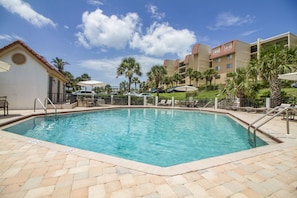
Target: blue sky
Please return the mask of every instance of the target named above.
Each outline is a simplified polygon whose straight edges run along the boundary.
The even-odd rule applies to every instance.
[[[113,86],[117,86],[124,80],[124,76],[116,78],[116,69],[124,57],[133,57],[141,64],[143,75],[140,80],[146,80],[146,74],[153,65],[162,65],[165,59],[184,59],[185,55],[190,54],[193,44],[200,43],[214,47],[235,39],[250,43],[256,41],[257,38],[268,38],[286,32],[297,34],[297,0],[291,0],[253,0],[245,1],[231,0],[227,1],[219,0],[185,0],[181,1],[167,0],[49,0],[0,0],[0,48],[18,39],[22,40],[35,51],[49,62],[56,56],[70,63],[64,68],[76,77],[86,73],[90,75],[93,80],[101,80]]]

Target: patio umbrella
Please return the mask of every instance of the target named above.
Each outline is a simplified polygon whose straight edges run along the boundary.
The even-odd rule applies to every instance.
[[[92,87],[92,89],[95,87],[103,87],[107,85],[103,82],[101,81],[92,80],[88,80],[90,81],[81,81],[77,83],[77,85],[82,86],[88,87]]]
[[[195,91],[198,89],[195,87],[186,85],[184,86],[180,86],[175,88],[175,90],[180,91],[186,91],[184,92],[191,91]]]
[[[0,72],[5,72],[9,70],[11,65],[5,62],[1,61],[0,62]]]
[[[77,85],[87,87],[91,87],[93,91],[94,86],[95,87],[103,87],[107,85],[103,82],[101,81],[92,80],[88,80],[90,81],[81,81],[77,83]],[[92,95],[92,104],[94,101],[94,95]]]
[[[293,72],[295,73],[290,73],[282,74],[278,76],[279,79],[288,80],[297,81],[297,72]]]

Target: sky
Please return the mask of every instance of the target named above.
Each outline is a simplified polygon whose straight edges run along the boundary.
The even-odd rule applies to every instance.
[[[128,79],[123,76],[117,77],[117,69],[124,58],[133,57],[141,65],[142,77],[138,77],[144,82],[147,78],[146,74],[153,65],[162,65],[165,59],[184,60],[185,56],[191,53],[193,45],[198,43],[210,46],[212,48],[233,40],[238,40],[249,43],[254,42],[259,38],[265,39],[282,33],[291,32],[297,36],[297,0],[251,0],[247,1],[231,0],[227,1],[217,0],[84,0],[0,0],[0,48],[17,40],[21,40],[50,63],[56,57],[61,58],[70,64],[65,66],[64,70],[71,72],[74,78],[86,73],[94,80],[100,80],[112,86],[119,86],[120,82]]]

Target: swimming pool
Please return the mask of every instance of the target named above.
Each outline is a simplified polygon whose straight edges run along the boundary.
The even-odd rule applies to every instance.
[[[249,149],[253,148],[248,141],[246,129],[229,117],[225,115],[195,111],[164,109],[142,108],[122,108],[124,109],[103,110],[85,113],[78,113],[53,116],[35,117],[16,125],[3,129],[6,131],[42,140],[105,154],[162,167],[166,167],[207,158]],[[257,139],[257,146],[267,145],[262,139]]]

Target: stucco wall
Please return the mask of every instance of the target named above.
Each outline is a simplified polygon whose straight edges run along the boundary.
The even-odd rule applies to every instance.
[[[34,59],[30,55],[24,51],[20,49],[16,49],[13,51],[0,58],[11,65],[9,72],[0,72],[0,95],[7,96],[9,104],[9,109],[33,109],[34,105],[34,99],[37,97],[43,101],[47,96],[48,90],[48,83],[49,79],[47,71]],[[24,54],[26,58],[26,62],[24,64],[20,65],[15,64],[11,59],[12,55],[16,53],[20,53]],[[41,106],[39,105],[36,107],[41,108]]]

